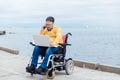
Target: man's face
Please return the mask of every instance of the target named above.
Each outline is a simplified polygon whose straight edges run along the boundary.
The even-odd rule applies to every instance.
[[[51,30],[53,28],[54,24],[54,23],[50,21],[46,21],[46,26],[47,30]]]

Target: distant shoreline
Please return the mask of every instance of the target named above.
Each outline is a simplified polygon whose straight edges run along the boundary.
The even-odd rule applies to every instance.
[[[6,31],[0,31],[0,35],[5,35],[6,33]]]

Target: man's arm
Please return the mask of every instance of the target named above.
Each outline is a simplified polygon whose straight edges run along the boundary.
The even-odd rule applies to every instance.
[[[62,40],[62,33],[60,28],[58,28],[56,32],[56,37],[52,44],[54,45],[58,45],[61,41],[62,42],[61,38]]]
[[[45,33],[46,26],[44,25],[40,31],[40,34],[42,35],[46,34]]]

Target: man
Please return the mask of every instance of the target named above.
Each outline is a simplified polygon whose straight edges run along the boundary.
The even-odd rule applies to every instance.
[[[32,56],[31,66],[26,68],[28,72],[31,72],[35,70],[36,69],[36,71],[39,75],[40,74],[44,75],[46,73],[47,69],[47,65],[48,59],[51,54],[56,53],[59,49],[59,43],[63,43],[62,40],[62,36],[61,29],[58,27],[54,25],[54,21],[55,21],[53,17],[51,16],[50,16],[46,18],[46,23],[42,28],[40,32],[40,35],[48,35],[50,38],[50,46],[52,46],[47,48],[45,47],[35,46]],[[45,55],[44,59],[42,63],[37,69],[36,68],[37,66],[39,55]]]

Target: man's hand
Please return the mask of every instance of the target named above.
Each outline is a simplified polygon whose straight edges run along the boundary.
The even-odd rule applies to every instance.
[[[50,43],[51,48],[52,47],[55,47],[55,44],[54,43]]]
[[[42,29],[45,29],[46,27],[46,25],[43,25]]]

